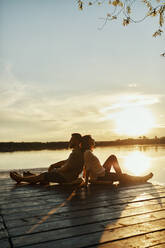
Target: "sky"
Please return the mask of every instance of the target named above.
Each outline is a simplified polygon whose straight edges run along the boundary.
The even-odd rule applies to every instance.
[[[83,135],[90,134],[97,140],[111,140],[134,137],[144,135],[150,138],[165,136],[165,58],[159,55],[165,51],[165,36],[155,38],[151,35],[159,28],[157,17],[148,18],[144,22],[123,27],[121,19],[109,22],[101,29],[104,22],[103,18],[110,12],[110,7],[106,2],[101,6],[85,6],[84,11],[79,11],[76,0],[0,0],[0,142],[17,141],[40,141],[44,142],[55,141],[65,141],[69,139],[71,133],[79,132]],[[140,3],[135,5],[133,14],[134,18],[142,18],[144,7]]]

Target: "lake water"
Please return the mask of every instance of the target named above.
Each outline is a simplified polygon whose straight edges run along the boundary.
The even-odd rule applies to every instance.
[[[124,172],[133,175],[144,175],[150,172],[154,172],[154,177],[149,181],[153,183],[158,183],[165,184],[165,145],[158,146],[148,145],[139,146],[129,146],[101,147],[95,148],[94,152],[99,158],[102,164],[110,154],[115,154],[118,158],[121,167]],[[17,169],[42,168],[47,167],[51,164],[56,162],[67,158],[71,151],[69,150],[44,150],[42,151],[34,151],[20,152],[4,153],[0,153],[0,170],[3,171]]]

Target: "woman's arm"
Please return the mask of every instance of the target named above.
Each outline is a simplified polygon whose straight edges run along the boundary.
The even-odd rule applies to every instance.
[[[86,176],[86,170],[84,166],[83,171],[83,177],[85,180]]]
[[[88,186],[89,178],[92,168],[93,162],[92,163],[93,153],[92,155],[91,150],[90,152],[89,150],[85,152],[84,157],[84,173],[83,173],[85,180],[85,184],[86,188]]]
[[[85,187],[87,187],[88,183],[89,173],[90,172],[85,170],[87,169],[84,167],[83,172],[83,177],[85,180],[85,185],[84,183]]]

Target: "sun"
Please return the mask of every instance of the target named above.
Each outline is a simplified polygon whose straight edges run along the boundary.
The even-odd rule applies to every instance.
[[[116,114],[115,116],[116,132],[121,135],[121,134],[126,135],[134,136],[143,135],[147,133],[150,129],[154,127],[154,118],[152,112],[147,109],[143,107],[130,107]]]

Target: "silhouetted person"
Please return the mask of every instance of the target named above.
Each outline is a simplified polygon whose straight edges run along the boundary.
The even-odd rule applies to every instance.
[[[73,133],[71,138],[69,142],[69,147],[73,149],[71,154],[70,155],[67,160],[64,160],[51,165],[48,170],[48,172],[45,172],[38,175],[33,174],[27,175],[29,174],[23,176],[20,174],[16,172],[10,172],[10,177],[18,183],[22,182],[35,183],[47,183],[51,182],[64,183],[71,182],[77,179],[81,171],[82,173],[84,160],[83,159],[83,154],[80,147],[81,141],[81,135],[78,133]]]
[[[108,157],[108,158],[103,165],[104,166],[101,165],[99,159],[93,154],[93,150],[95,145],[95,141],[90,135],[86,135],[82,137],[82,149],[84,153],[84,166],[86,173],[86,186],[88,183],[88,177],[89,177],[91,181],[105,181],[109,182],[118,181],[122,183],[143,183],[150,179],[153,175],[152,173],[149,174],[145,176],[131,176],[122,172],[117,159],[115,155],[112,155]],[[112,167],[114,168],[115,172],[115,173],[110,172],[110,171]]]

